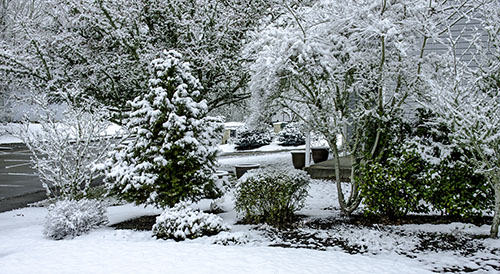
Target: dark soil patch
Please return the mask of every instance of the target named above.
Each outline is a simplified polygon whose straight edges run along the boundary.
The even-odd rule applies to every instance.
[[[394,225],[417,224],[447,224],[455,222],[470,223],[479,226],[486,224],[491,225],[492,221],[492,217],[488,216],[480,216],[467,218],[450,216],[426,215],[409,215],[395,219],[391,219],[377,216],[368,216],[361,214],[357,215],[351,215],[350,217],[336,218],[324,218],[307,221],[307,225],[312,228],[321,229],[327,229],[332,226],[343,224],[347,224],[365,226],[371,227],[375,225]]]
[[[314,233],[308,233],[303,231],[293,230],[286,231],[281,231],[276,235],[279,243],[272,244],[269,246],[275,246],[289,248],[302,248],[318,250],[325,250],[330,247],[337,247],[350,254],[358,254],[367,253],[363,250],[366,250],[366,246],[362,246],[357,244],[350,244],[347,239],[345,239],[338,237],[331,237],[327,238],[321,237]]]
[[[142,231],[151,231],[154,224],[155,224],[157,215],[152,215],[150,216],[143,216],[133,219],[118,223],[111,226],[112,227],[116,229],[124,229]]]
[[[477,250],[484,249],[484,247],[481,243],[473,241],[472,237],[460,234],[433,233],[418,233],[417,235],[420,240],[420,244],[416,249],[416,251],[433,251],[437,252],[442,251],[454,251],[459,253],[464,256],[468,256],[474,254]]]

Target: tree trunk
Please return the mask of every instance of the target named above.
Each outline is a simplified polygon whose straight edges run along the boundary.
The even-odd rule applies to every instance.
[[[500,221],[500,178],[496,177],[497,178],[493,178],[493,182],[492,185],[494,189],[495,201],[494,212],[494,216],[490,232],[490,238],[494,238],[498,237],[498,232]]]
[[[329,142],[330,148],[332,148],[334,160],[335,176],[335,180],[337,188],[338,200],[340,207],[341,213],[346,216],[350,216],[353,211],[357,209],[361,201],[358,184],[355,180],[354,175],[354,167],[352,167],[351,176],[351,183],[350,181],[351,188],[351,192],[349,196],[348,200],[346,200],[343,193],[342,186],[340,180],[340,157],[338,149],[336,146],[336,139],[335,142]],[[354,162],[354,157],[355,156],[351,155],[353,164]]]

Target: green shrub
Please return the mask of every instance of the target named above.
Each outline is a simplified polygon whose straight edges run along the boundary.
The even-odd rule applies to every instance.
[[[131,103],[132,108],[126,127],[134,137],[130,143],[113,151],[103,165],[96,167],[104,171],[106,186],[110,192],[125,200],[139,204],[151,204],[159,207],[172,206],[183,200],[196,201],[203,197],[215,197],[220,193],[215,184],[217,178],[214,174],[216,169],[216,158],[222,130],[222,124],[219,119],[208,116],[208,105],[200,94],[201,87],[198,80],[192,75],[189,64],[184,62],[181,55],[170,50],[151,62],[152,77],[149,88]]]
[[[283,130],[280,131],[278,135],[278,140],[282,146],[295,146],[304,145],[305,143],[305,136],[303,133],[303,129],[304,125],[299,123],[291,123],[287,125],[286,125]]]
[[[493,197],[492,190],[484,176],[475,173],[471,167],[463,163],[455,163],[453,166],[449,165],[449,161],[444,161],[435,168],[435,172],[433,178],[430,182],[429,188],[426,192],[425,200],[432,205],[434,209],[439,210],[448,215],[469,218],[467,217],[480,216],[486,210],[492,209],[493,203]]]
[[[264,222],[277,227],[283,227],[292,222],[295,218],[294,212],[301,209],[308,194],[308,188],[310,181],[310,177],[305,171],[290,169],[268,167],[268,168],[252,170],[247,172],[239,181],[236,193],[236,209],[239,213],[244,215],[245,222],[258,223]]]
[[[463,217],[469,217],[481,215],[484,211],[492,208],[493,200],[492,190],[489,186],[485,177],[474,172],[474,170],[470,167],[474,164],[463,160],[472,157],[462,157],[471,153],[465,148],[455,147],[451,145],[449,138],[450,129],[445,125],[434,123],[434,113],[424,110],[418,110],[417,119],[411,127],[413,130],[412,135],[420,138],[421,146],[425,146],[427,150],[431,151],[431,156],[440,160],[438,164],[434,163],[428,165],[429,169],[426,173],[428,185],[424,194],[424,198],[427,203],[431,204],[434,209],[439,210],[448,215]]]
[[[272,137],[269,130],[265,129],[249,129],[246,127],[242,127],[237,129],[237,136],[234,142],[236,146],[236,149],[241,150],[246,150],[258,148],[262,146],[270,144],[272,141]]]
[[[409,151],[400,156],[393,155],[384,163],[371,163],[363,165],[360,169],[361,190],[361,194],[364,199],[364,203],[367,213],[388,217],[392,219],[400,217],[412,212],[428,212],[428,207],[421,203],[424,196],[425,188],[425,179],[422,179],[420,175],[425,169],[425,164],[419,156]]]

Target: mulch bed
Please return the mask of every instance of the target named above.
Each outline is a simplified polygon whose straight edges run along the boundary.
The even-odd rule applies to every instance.
[[[457,222],[470,223],[479,226],[486,224],[491,225],[492,221],[492,217],[488,216],[464,218],[449,216],[423,215],[410,215],[395,219],[382,218],[374,216],[357,215],[353,215],[349,217],[339,218],[330,218],[308,219],[306,223],[306,226],[313,229],[329,229],[335,226],[346,224],[370,227],[376,225],[393,225],[416,224],[447,224]],[[151,215],[149,216],[143,216],[112,225],[111,227],[118,229],[125,229],[143,231],[151,230],[156,221],[156,217],[160,215]],[[308,217],[302,216],[298,216],[299,222],[304,220]]]
[[[451,216],[427,215],[409,215],[396,219],[392,219],[375,216],[368,216],[360,214],[342,218],[329,218],[315,219],[307,223],[311,228],[324,229],[328,229],[335,225],[344,224],[358,225],[362,226],[385,225],[394,225],[417,224],[447,224],[455,222],[470,223],[479,226],[486,224],[491,225],[492,221],[492,217],[488,216],[479,216],[466,218]]]
[[[110,226],[116,229],[124,229],[131,230],[144,231],[148,231],[152,230],[152,228],[156,221],[156,217],[160,215],[152,215],[148,216],[143,216],[133,219],[122,222],[121,222]]]

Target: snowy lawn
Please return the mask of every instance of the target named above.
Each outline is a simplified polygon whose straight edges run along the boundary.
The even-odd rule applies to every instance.
[[[0,273],[429,273],[433,271],[452,271],[463,272],[474,269],[476,273],[499,273],[500,240],[474,239],[473,235],[489,233],[488,225],[479,227],[469,224],[382,226],[365,227],[342,223],[342,218],[338,216],[334,185],[330,181],[314,180],[310,192],[306,207],[298,213],[304,217],[295,229],[287,231],[279,231],[264,225],[251,226],[235,224],[237,220],[231,194],[226,195],[221,205],[225,212],[219,215],[232,226],[232,230],[215,236],[180,242],[153,239],[151,231],[118,230],[108,226],[70,240],[55,241],[42,236],[43,224],[47,210],[43,208],[26,208],[0,214]],[[108,210],[110,225],[140,216],[160,214],[160,210],[149,207],[145,208],[127,205],[110,206]],[[442,235],[438,233],[450,233],[444,235],[456,235],[459,240],[463,239],[464,249],[446,250],[445,242],[434,250],[419,250],[426,236]],[[241,244],[228,246],[218,244],[229,238],[237,238]],[[208,209],[211,200],[204,200],[196,205],[202,209]],[[325,228],[318,224],[329,220],[337,220]]]
[[[400,273],[399,269],[404,268],[409,273],[428,273],[411,260],[398,261],[391,258],[378,258],[360,255],[351,255],[338,251],[325,252],[306,249],[289,249],[273,247],[265,247],[266,243],[255,240],[245,246],[225,246],[212,244],[212,239],[208,237],[195,240],[180,242],[153,239],[150,232],[141,232],[125,230],[115,230],[108,227],[96,230],[87,235],[70,240],[55,241],[42,237],[42,225],[46,212],[45,208],[27,208],[0,214],[0,273],[375,273]],[[108,213],[111,223],[119,222],[139,215],[158,214],[158,210],[150,208],[140,208],[129,205],[110,207]]]

